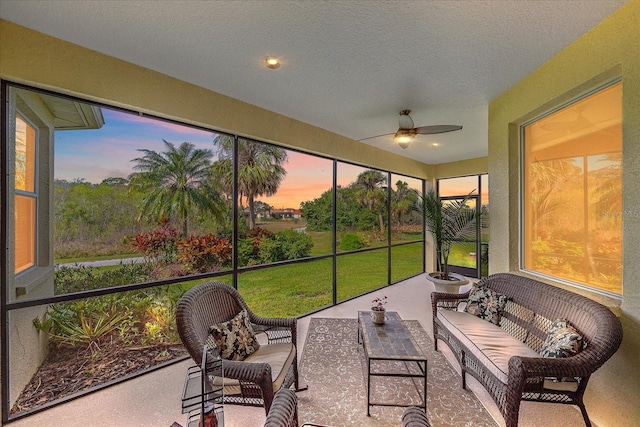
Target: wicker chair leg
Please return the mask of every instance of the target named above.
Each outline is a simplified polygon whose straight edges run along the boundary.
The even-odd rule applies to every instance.
[[[505,427],[518,427],[519,412],[521,401],[519,400],[515,401],[513,400],[509,401],[509,397],[507,393],[507,398],[505,403],[505,407],[501,411],[503,416],[505,420]]]
[[[578,407],[579,407],[585,423],[586,427],[590,427],[592,426],[583,401],[581,400],[578,402],[576,402]]]
[[[461,383],[462,389],[466,389],[466,367],[465,369],[466,363],[465,355],[464,351],[461,351],[460,365],[461,367]]]
[[[298,392],[308,390],[308,385],[304,384],[301,383],[299,377],[297,355],[296,355],[293,362],[294,374],[294,379],[295,391]]]

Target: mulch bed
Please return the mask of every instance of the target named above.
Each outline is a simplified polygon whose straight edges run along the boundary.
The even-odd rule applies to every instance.
[[[80,348],[51,347],[48,356],[20,395],[13,407],[11,413],[21,412],[113,380],[187,354],[182,344],[175,343],[151,345],[145,345],[137,344],[126,346],[119,343],[105,342],[91,348],[87,346]]]

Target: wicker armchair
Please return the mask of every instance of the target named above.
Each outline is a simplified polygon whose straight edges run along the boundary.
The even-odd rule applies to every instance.
[[[431,427],[429,422],[426,414],[422,408],[414,407],[409,407],[404,411],[402,418],[402,427]]]
[[[299,427],[298,422],[297,395],[290,389],[280,389],[275,395],[270,411],[267,415],[264,427]],[[408,407],[405,411],[402,417],[402,427],[430,427],[429,421],[423,409],[415,407]],[[302,427],[329,427],[331,426],[322,425],[309,422],[302,425]]]
[[[275,394],[273,403],[267,415],[264,427],[298,427],[297,397],[293,391],[289,389],[281,389]]]
[[[224,403],[254,406],[264,406],[267,415],[274,399],[274,393],[281,388],[289,388],[293,383],[298,391],[299,385],[296,344],[297,340],[296,318],[269,318],[261,317],[252,312],[236,289],[224,283],[218,282],[210,282],[194,286],[183,295],[178,304],[176,314],[176,322],[181,341],[197,365],[202,362],[202,354],[205,344],[215,348],[215,341],[210,337],[209,330],[212,325],[229,321],[244,309],[257,335],[265,334],[269,343],[261,345],[258,350],[243,361],[223,360],[224,380]]]

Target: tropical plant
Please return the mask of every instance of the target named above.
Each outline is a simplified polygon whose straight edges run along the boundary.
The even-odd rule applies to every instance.
[[[180,240],[176,243],[178,248],[178,261],[182,263],[189,271],[193,271],[201,273],[213,271],[217,271],[224,267],[231,267],[232,245],[230,241],[225,238],[219,238],[212,234],[197,236],[191,236]]]
[[[246,140],[240,140],[237,145],[237,188],[240,207],[243,208],[243,199],[247,199],[248,211],[248,222],[250,230],[256,226],[256,198],[260,196],[272,196],[276,193],[282,181],[286,175],[286,171],[282,165],[287,161],[287,154],[285,150],[268,144]],[[232,137],[221,135],[215,138],[213,142],[219,148],[218,159],[213,165],[213,170],[222,187],[227,194],[231,195],[233,187],[233,158],[234,150]]]
[[[359,174],[354,185],[356,189],[356,196],[357,200],[364,204],[370,211],[376,213],[378,217],[380,232],[383,236],[385,231],[385,224],[383,214],[386,209],[387,193],[385,186],[387,182],[387,178],[382,172],[374,170],[367,170]]]
[[[425,194],[419,194],[413,209],[424,215],[426,229],[432,234],[436,252],[436,267],[441,279],[450,281],[449,260],[449,255],[453,244],[457,242],[465,242],[476,238],[477,221],[481,219],[481,213],[466,204],[473,196],[474,190],[463,198],[443,201],[435,190],[430,190]]]
[[[184,142],[177,148],[170,142],[163,140],[167,151],[160,153],[146,149],[139,149],[144,155],[131,161],[137,164],[132,168],[138,172],[132,173],[129,177],[131,188],[140,190],[144,195],[138,220],[143,216],[147,216],[158,221],[168,217],[176,217],[182,224],[182,236],[188,236],[188,218],[199,213],[221,218],[226,211],[226,206],[220,194],[211,184],[211,159],[213,155],[212,150],[196,149],[193,143]]]
[[[130,316],[130,312],[121,306],[110,301],[105,304],[99,300],[90,300],[51,305],[47,311],[47,319],[42,323],[37,317],[32,324],[39,330],[49,332],[49,340],[56,345],[68,346],[85,345],[93,352],[100,351],[100,339],[116,332],[118,325]]]
[[[155,265],[162,264],[169,264],[175,260],[177,249],[177,231],[171,227],[167,221],[163,221],[161,225],[150,231],[137,233],[131,240],[131,244],[134,248],[142,253],[146,263],[151,263]]]
[[[411,190],[406,182],[399,180],[396,183],[396,190],[391,193],[391,214],[396,223],[397,229],[397,233],[400,235],[404,217],[412,212],[412,207],[416,199],[416,193],[411,191]]]

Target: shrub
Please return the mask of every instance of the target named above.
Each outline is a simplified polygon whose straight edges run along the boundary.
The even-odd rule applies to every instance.
[[[270,263],[279,261],[296,259],[306,257],[310,255],[313,242],[310,236],[305,233],[301,233],[290,229],[281,231],[270,237],[263,237],[259,244],[259,260],[263,263]]]
[[[240,266],[249,266],[258,264],[259,262],[257,254],[259,249],[254,248],[254,243],[253,239],[246,238],[238,241],[237,248],[238,262]]]
[[[360,249],[364,247],[365,243],[354,233],[346,233],[342,235],[339,247],[339,249],[346,251]]]
[[[176,230],[169,226],[168,222],[164,222],[162,225],[149,232],[143,233],[137,233],[132,239],[131,244],[134,248],[141,252],[144,257],[146,262],[150,262],[156,264],[168,264],[175,261],[176,251],[176,241],[178,234]]]
[[[212,234],[198,236],[191,236],[180,240],[176,242],[178,250],[178,260],[189,270],[197,272],[207,272],[219,270],[222,267],[231,265],[232,247],[231,243],[225,238],[221,239]]]
[[[166,298],[162,298],[153,302],[147,307],[146,318],[144,325],[144,334],[142,340],[144,344],[165,343],[173,343],[181,341],[177,331],[175,314],[176,312],[176,303]]]
[[[308,234],[291,229],[284,230],[276,234],[276,238],[280,242],[283,259],[289,260],[301,258],[310,256],[313,245],[313,240]]]
[[[247,266],[254,265],[266,262],[272,262],[263,260],[260,254],[261,249],[260,248],[261,243],[264,238],[270,238],[274,236],[274,233],[268,230],[258,227],[252,229],[247,231],[246,235],[240,234],[239,236],[237,252],[239,265]],[[265,243],[265,250],[272,253],[271,249],[267,249]],[[266,259],[270,259],[268,255]]]
[[[274,238],[264,238],[259,241],[258,256],[259,262],[263,264],[276,262],[283,259],[283,255],[281,249],[280,243]]]
[[[135,283],[144,282],[149,280],[152,267],[150,264],[142,263],[122,263],[117,266],[111,268],[80,266],[65,266],[57,267],[54,274],[55,294],[57,295],[88,290],[98,289]]]

